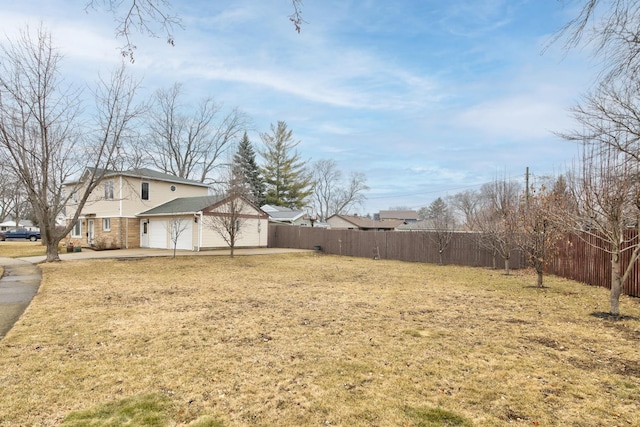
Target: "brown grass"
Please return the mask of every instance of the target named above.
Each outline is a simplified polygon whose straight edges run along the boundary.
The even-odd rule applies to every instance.
[[[46,247],[42,245],[41,241],[34,242],[26,241],[0,241],[0,257],[18,258],[45,255],[46,253]],[[60,246],[58,250],[63,250]]]
[[[0,344],[0,425],[57,425],[69,413],[127,397],[158,393],[171,398],[170,418],[179,426],[209,414],[228,426],[256,425],[263,426],[423,426],[417,415],[433,409],[449,411],[479,426],[526,425],[600,426],[640,425],[640,365],[638,354],[640,335],[640,306],[637,299],[622,297],[623,320],[614,320],[591,315],[608,309],[607,290],[547,277],[548,289],[534,289],[535,276],[523,272],[508,276],[489,270],[301,254],[228,258],[212,257],[74,261],[42,266],[44,277],[40,291],[17,325]]]

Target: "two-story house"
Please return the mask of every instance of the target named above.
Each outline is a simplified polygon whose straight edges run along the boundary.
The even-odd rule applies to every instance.
[[[103,248],[134,248],[138,247],[169,248],[173,246],[171,235],[179,223],[181,239],[177,242],[180,249],[199,249],[212,246],[215,241],[218,247],[225,246],[218,239],[208,236],[216,231],[204,228],[201,221],[198,226],[198,217],[202,218],[203,212],[224,211],[225,200],[209,195],[209,187],[202,183],[144,168],[125,171],[108,171],[88,199],[67,241],[75,246]],[[245,239],[237,246],[266,246],[267,216],[249,203],[244,209],[243,218],[246,222]],[[65,210],[68,221],[72,219],[77,209],[77,198],[72,196]],[[66,183],[67,192],[79,187],[90,171],[86,170],[80,180]],[[253,238],[255,232],[263,234],[264,238]]]

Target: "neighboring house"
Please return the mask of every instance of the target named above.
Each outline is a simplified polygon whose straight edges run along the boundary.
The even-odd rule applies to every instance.
[[[377,221],[371,218],[366,217],[343,215],[333,215],[327,219],[327,223],[329,224],[331,229],[351,229],[369,231],[392,231],[403,224],[404,224],[404,221],[395,219],[382,221]]]
[[[427,219],[421,220],[412,223],[408,223],[397,228],[397,231],[443,231],[444,225],[445,224],[439,223],[432,219]],[[450,224],[446,227],[446,231],[450,231],[455,232],[462,231],[458,225]]]
[[[137,215],[177,198],[206,196],[210,193],[207,185],[196,181],[181,178],[149,169],[134,169],[126,171],[108,171],[90,196],[68,238],[68,242],[78,246],[86,246],[102,248],[133,248],[140,247],[142,239],[150,237],[144,235],[140,219]],[[65,209],[68,222],[76,212],[78,199],[72,196]],[[66,183],[66,191],[71,192],[81,184],[91,170],[87,169],[79,180]]]
[[[39,228],[34,226],[33,222],[28,220],[23,220],[19,221],[19,225],[16,224],[15,220],[8,220],[0,223],[0,231],[6,231],[18,227],[25,228],[30,231],[39,231]]]
[[[435,231],[437,227],[436,226],[433,220],[418,220],[420,221],[405,224],[397,228],[398,231]]]
[[[211,218],[232,214],[231,218],[237,217],[235,225],[237,236],[235,247],[267,247],[268,225],[268,216],[258,208],[245,199],[240,198],[241,203],[231,204],[232,197],[209,196],[178,198],[139,214],[141,229],[141,247],[171,249],[176,245],[176,249],[192,250],[197,251],[204,249],[227,247],[228,243],[216,229],[224,228],[221,224]]]
[[[285,224],[301,226],[313,226],[312,220],[306,212],[301,210],[295,210],[284,207],[272,205],[263,205],[260,209],[269,216],[269,222],[277,224]]]
[[[374,215],[374,218],[382,221],[389,220],[401,220],[407,223],[418,222],[418,215],[417,211],[411,210],[382,210],[376,215]]]

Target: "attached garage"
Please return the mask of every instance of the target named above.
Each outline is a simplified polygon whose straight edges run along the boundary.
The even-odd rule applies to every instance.
[[[222,235],[227,229],[218,220],[226,218],[231,220],[221,222],[232,224],[236,232],[235,247],[262,247],[267,246],[267,215],[242,197],[229,198],[221,196],[205,196],[201,197],[178,198],[137,215],[141,222],[141,246],[160,249],[173,249],[172,236],[177,236],[176,250],[196,250],[227,247],[229,243]],[[230,208],[232,200],[241,200],[241,203],[235,203],[236,211],[232,215]],[[146,223],[147,236],[144,235]]]

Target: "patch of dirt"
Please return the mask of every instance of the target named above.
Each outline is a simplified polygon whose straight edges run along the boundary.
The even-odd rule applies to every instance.
[[[543,337],[535,337],[537,338],[532,338],[531,341],[549,348],[560,351],[566,351],[567,349],[568,348],[562,345],[557,341],[549,338]]]
[[[620,375],[631,376],[638,378],[640,378],[640,362],[632,360],[629,360],[613,358],[608,361],[612,370],[612,371]]]

